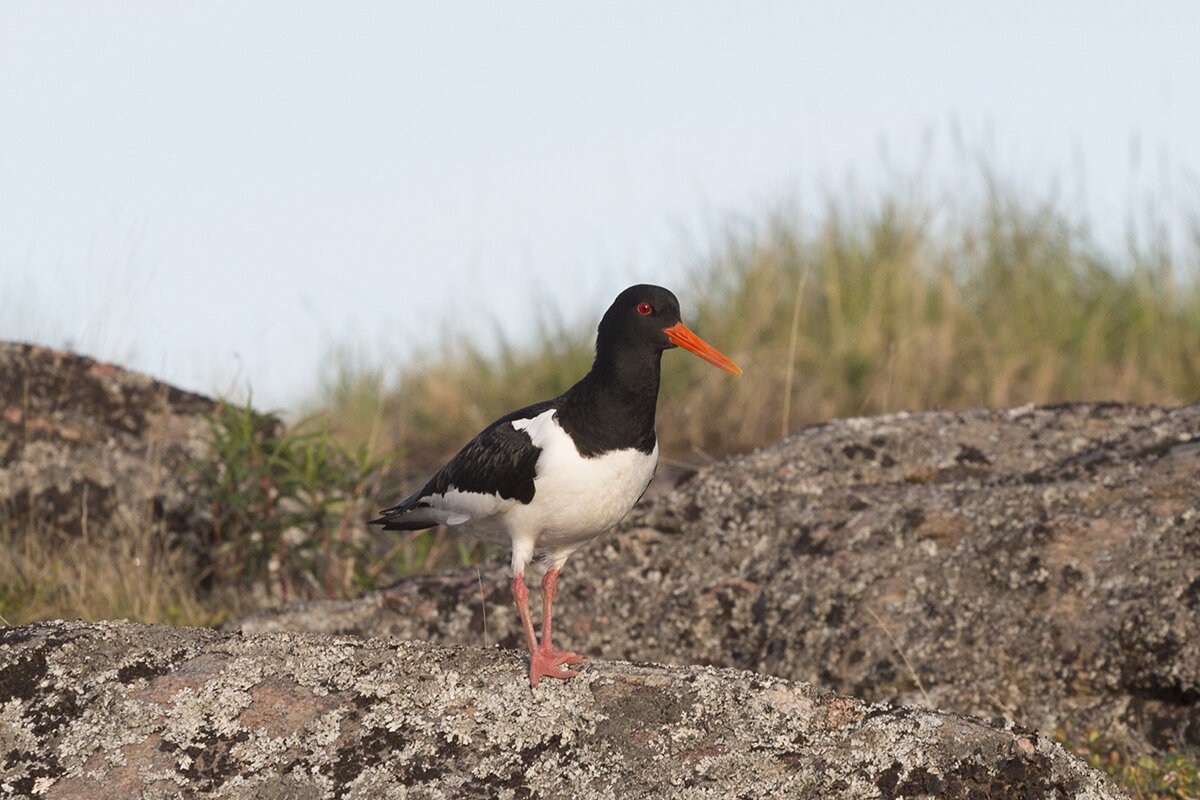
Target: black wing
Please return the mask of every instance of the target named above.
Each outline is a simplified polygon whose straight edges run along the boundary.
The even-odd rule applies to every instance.
[[[440,524],[458,524],[496,514],[514,500],[528,504],[533,498],[537,463],[541,453],[525,430],[518,430],[512,424],[515,420],[530,419],[552,408],[554,401],[545,401],[513,412],[494,422],[464,446],[455,456],[436,472],[424,487],[396,505],[386,509],[370,524],[382,524],[385,530],[420,530]]]

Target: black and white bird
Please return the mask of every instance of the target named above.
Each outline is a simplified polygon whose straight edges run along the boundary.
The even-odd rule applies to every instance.
[[[658,457],[655,423],[662,351],[679,346],[738,376],[740,368],[682,324],[678,300],[669,290],[653,285],[635,285],[621,292],[599,322],[593,367],[581,380],[558,397],[511,412],[489,425],[434,474],[425,486],[371,521],[387,530],[420,530],[443,524],[489,542],[512,546],[513,591],[530,652],[530,681],[535,688],[540,677],[568,678],[578,674],[561,666],[586,661],[580,654],[554,649],[551,637],[552,606],[561,567],[576,549],[617,524],[641,497],[655,473]],[[548,568],[542,581],[543,621],[541,642],[535,637],[524,576],[526,566],[539,554],[547,556]]]

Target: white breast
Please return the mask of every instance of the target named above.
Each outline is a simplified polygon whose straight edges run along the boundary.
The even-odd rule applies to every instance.
[[[613,451],[591,458],[582,457],[569,437],[554,418],[554,410],[549,410],[532,419],[513,421],[514,428],[527,431],[534,445],[543,449],[537,464],[534,499],[527,505],[517,504],[504,516],[515,546],[569,553],[581,544],[615,525],[625,516],[641,496],[652,478],[657,464],[658,446],[649,455],[633,448]]]

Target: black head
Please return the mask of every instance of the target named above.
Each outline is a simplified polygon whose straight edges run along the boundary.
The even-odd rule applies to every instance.
[[[670,291],[661,287],[643,284],[630,287],[619,294],[602,318],[598,328],[595,360],[589,373],[559,398],[558,421],[572,438],[581,454],[589,455],[633,446],[647,454],[652,452],[656,442],[654,423],[660,379],[661,356],[664,350],[678,346],[688,349],[724,369],[740,374],[739,368],[688,330],[681,321],[678,301]]]
[[[694,334],[682,323],[678,300],[670,290],[654,285],[640,284],[628,288],[619,294],[602,319],[598,328],[597,347],[597,360],[612,358],[628,358],[639,352],[656,356],[666,349],[681,346],[714,364],[736,375],[742,374],[740,368]]]
[[[640,284],[626,289],[619,294],[604,315],[598,327],[597,350],[608,346],[619,350],[631,348],[660,352],[673,346],[665,330],[681,321],[678,300],[672,292],[659,286]]]

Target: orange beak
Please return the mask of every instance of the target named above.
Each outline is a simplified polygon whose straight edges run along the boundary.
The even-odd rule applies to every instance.
[[[707,361],[737,376],[743,375],[741,368],[689,330],[681,321],[680,322],[664,330],[672,345],[683,347]]]

